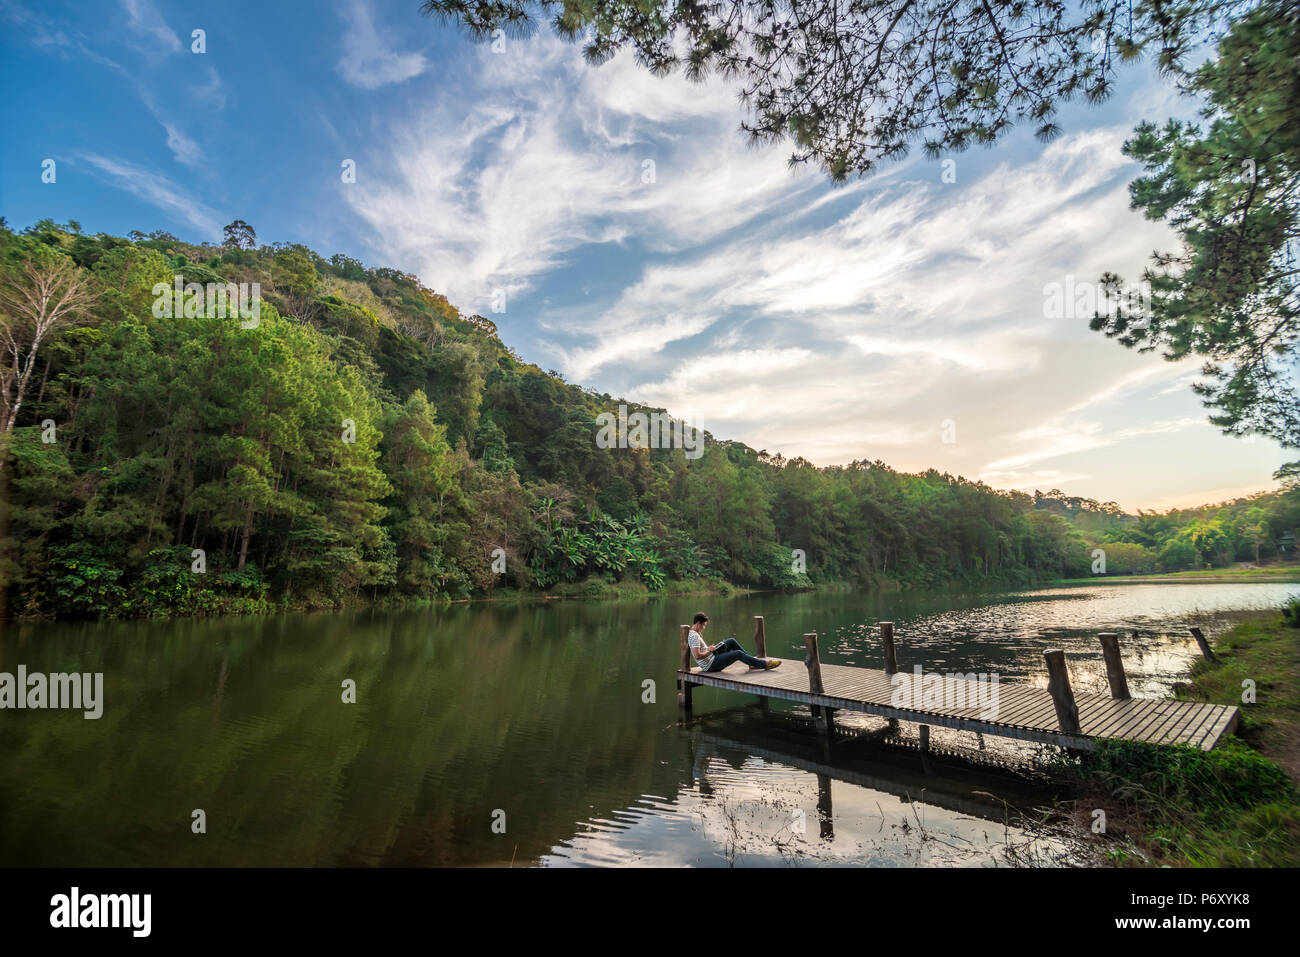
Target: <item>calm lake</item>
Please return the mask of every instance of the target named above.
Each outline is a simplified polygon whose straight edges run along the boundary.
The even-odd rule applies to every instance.
[[[0,865],[358,865],[565,866],[590,864],[960,866],[1069,862],[1067,849],[1018,814],[1053,799],[992,768],[931,759],[866,738],[824,744],[802,726],[798,707],[759,709],[751,696],[697,688],[689,721],[677,712],[674,677],[679,625],[700,609],[710,615],[710,640],[736,635],[752,652],[753,615],[765,615],[769,653],[802,670],[802,632],[817,631],[826,663],[883,667],[876,621],[894,620],[901,668],[998,672],[1003,680],[1045,683],[1041,651],[1064,647],[1075,690],[1106,690],[1096,632],[1119,631],[1133,695],[1162,696],[1197,656],[1186,627],[1198,624],[1212,640],[1243,610],[1278,607],[1300,584],[1097,585],[995,593],[811,594],[636,601],[458,605],[420,612],[329,614],[151,623],[67,623],[6,627],[0,635],[0,672],[103,672],[103,715],[87,721],[81,711],[4,710],[0,720]],[[936,746],[976,750],[975,735],[935,728]],[[1027,747],[989,737],[983,757],[1023,757]],[[874,730],[878,720],[841,714],[843,724]],[[204,811],[207,833],[192,833],[194,810]],[[341,701],[347,679],[355,681],[356,703]]]

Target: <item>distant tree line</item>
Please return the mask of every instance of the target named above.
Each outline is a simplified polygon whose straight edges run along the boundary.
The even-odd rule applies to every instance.
[[[1141,511],[1135,516],[1124,513],[1115,503],[1099,503],[1090,499],[1064,495],[1058,490],[1034,493],[1035,506],[1068,519],[1085,542],[1089,554],[1098,547],[1105,551],[1105,574],[1128,574],[1227,566],[1235,562],[1248,563],[1295,559],[1296,534],[1300,526],[1300,490],[1291,485],[1284,489],[1214,505],[1164,511]],[[1094,574],[1091,563],[1086,574]]]

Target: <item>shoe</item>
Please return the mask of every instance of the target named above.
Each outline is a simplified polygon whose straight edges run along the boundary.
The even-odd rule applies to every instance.
[[[767,659],[766,669],[771,670],[780,666],[782,662],[781,659],[773,658]]]

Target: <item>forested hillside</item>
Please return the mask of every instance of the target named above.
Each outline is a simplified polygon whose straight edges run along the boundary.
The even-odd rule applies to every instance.
[[[596,417],[624,400],[580,388],[519,358],[482,316],[466,316],[413,276],[292,245],[257,246],[253,230],[238,222],[222,246],[188,244],[165,233],[85,236],[78,225],[42,221],[20,234],[0,227],[0,319],[5,330],[0,479],[4,484],[1,579],[9,616],[175,615],[335,606],[361,601],[475,596],[516,588],[566,594],[717,587],[722,581],[768,589],[835,583],[899,587],[1017,583],[1088,574],[1094,545],[1121,546],[1111,564],[1174,568],[1276,556],[1300,524],[1300,493],[1293,489],[1217,508],[1134,516],[1078,499],[1004,492],[937,472],[903,475],[876,461],[820,469],[706,435],[704,455],[690,460],[681,449],[601,448]],[[259,283],[262,301],[255,323],[194,308],[158,316],[156,286],[172,287],[179,274],[185,283]]]

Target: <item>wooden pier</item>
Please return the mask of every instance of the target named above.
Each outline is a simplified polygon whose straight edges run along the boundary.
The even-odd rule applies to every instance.
[[[1054,649],[1043,652],[1050,681],[1047,690],[1016,683],[997,682],[995,703],[988,682],[944,676],[944,699],[937,702],[932,677],[898,670],[892,622],[880,622],[886,670],[821,664],[816,633],[804,634],[806,661],[786,661],[776,670],[751,670],[741,662],[709,675],[694,667],[687,642],[688,625],[680,625],[679,704],[690,709],[693,686],[708,686],[808,704],[821,733],[831,734],[835,711],[851,711],[920,724],[923,748],[931,725],[1092,751],[1101,739],[1122,739],[1160,745],[1185,745],[1209,751],[1237,727],[1238,708],[1231,706],[1160,699],[1130,698],[1115,633],[1099,634],[1109,680],[1110,694],[1073,694],[1062,651]],[[764,619],[755,616],[754,655],[766,657]]]

